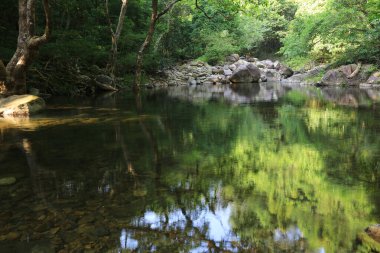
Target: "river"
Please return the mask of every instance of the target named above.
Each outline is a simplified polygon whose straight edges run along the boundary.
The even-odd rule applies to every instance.
[[[0,178],[16,180],[0,188],[0,252],[232,252],[352,252],[357,249],[356,236],[369,225],[380,222],[380,111],[373,99],[379,97],[378,91],[341,88],[315,89],[300,87],[293,89],[267,83],[265,86],[229,87],[221,86],[172,88],[168,90],[148,91],[139,96],[121,93],[90,98],[51,98],[45,111],[28,119],[0,119]]]

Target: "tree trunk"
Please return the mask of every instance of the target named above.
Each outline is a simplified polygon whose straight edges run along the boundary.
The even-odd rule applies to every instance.
[[[112,44],[110,61],[109,66],[109,71],[113,76],[115,69],[117,60],[118,48],[118,43],[124,23],[126,13],[128,4],[128,0],[121,0],[122,2],[118,22],[116,29],[116,31],[113,30],[112,25],[110,18],[108,6],[108,0],[106,0],[106,12],[110,28],[111,34]]]
[[[47,42],[51,32],[50,17],[49,0],[43,0],[45,16],[45,30],[43,36],[35,36],[35,0],[19,0],[19,32],[16,51],[6,67],[6,72],[10,80],[6,81],[7,93],[16,94],[22,94],[26,93],[26,75],[27,69],[38,51],[39,46]]]
[[[150,44],[154,34],[156,22],[157,22],[158,12],[158,0],[152,0],[152,10],[149,29],[146,37],[138,52],[136,60],[135,82],[135,90],[139,90],[139,88],[141,81],[141,76],[143,60],[144,53]]]
[[[159,13],[158,12],[158,0],[152,0],[152,12],[151,16],[149,29],[146,37],[138,52],[136,60],[136,64],[134,87],[135,91],[138,91],[140,87],[143,61],[144,53],[145,51],[149,46],[152,40],[155,30],[155,28],[156,24],[160,17],[161,17],[171,10],[177,2],[179,2],[182,0],[175,0],[170,3],[166,6],[164,10]]]

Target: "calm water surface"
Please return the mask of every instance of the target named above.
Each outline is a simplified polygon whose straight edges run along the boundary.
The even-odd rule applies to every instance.
[[[356,250],[355,240],[358,233],[371,224],[380,222],[380,109],[362,101],[363,96],[372,97],[367,91],[354,91],[348,95],[342,90],[324,91],[306,90],[292,91],[282,88],[229,89],[213,87],[194,89],[184,88],[147,93],[139,97],[121,94],[91,98],[72,99],[58,98],[48,100],[48,110],[28,120],[0,120],[0,178],[16,177],[16,183],[9,186],[0,186],[0,252],[319,252],[352,252]],[[355,97],[358,108],[338,106],[351,103]]]

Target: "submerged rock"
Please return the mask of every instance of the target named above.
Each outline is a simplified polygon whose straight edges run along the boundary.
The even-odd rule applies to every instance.
[[[32,95],[14,95],[0,100],[0,115],[4,117],[16,117],[21,116],[23,117],[28,116],[33,113],[35,113],[39,111],[45,107],[45,102],[42,98]]]

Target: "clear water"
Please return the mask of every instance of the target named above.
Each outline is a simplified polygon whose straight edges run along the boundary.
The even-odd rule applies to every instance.
[[[370,224],[379,223],[380,148],[380,109],[368,100],[372,97],[368,90],[312,90],[300,88],[296,91],[275,85],[258,88],[188,87],[147,93],[139,97],[123,94],[77,99],[57,98],[48,100],[47,110],[29,119],[18,120],[0,119],[0,179],[14,177],[17,183],[0,187],[0,252],[321,252],[352,252],[357,249],[356,238],[358,233]],[[352,103],[359,108],[338,105]]]

